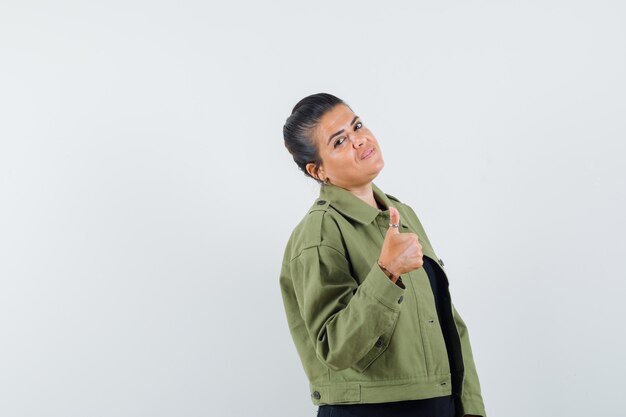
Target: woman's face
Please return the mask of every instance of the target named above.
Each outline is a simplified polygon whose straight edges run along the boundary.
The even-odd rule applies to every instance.
[[[377,141],[372,133],[353,112],[347,105],[338,104],[323,115],[313,133],[322,162],[317,177],[322,180],[328,178],[330,183],[348,189],[359,187],[368,184],[377,176],[384,166],[382,154]],[[306,168],[309,173],[315,177],[313,164],[309,163]]]

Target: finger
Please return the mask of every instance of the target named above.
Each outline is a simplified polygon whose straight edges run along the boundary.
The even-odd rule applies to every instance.
[[[389,208],[390,214],[390,224],[394,224],[399,226],[400,216],[400,215],[398,211],[395,207],[391,207]],[[394,227],[390,225],[387,233],[399,234],[399,227]]]

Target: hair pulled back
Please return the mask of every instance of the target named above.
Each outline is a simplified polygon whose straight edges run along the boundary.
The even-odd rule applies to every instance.
[[[294,107],[291,114],[287,119],[283,128],[284,144],[292,156],[296,164],[305,175],[310,177],[322,184],[321,180],[312,176],[307,172],[306,167],[307,163],[313,163],[315,167],[314,172],[316,172],[321,164],[321,160],[318,147],[313,136],[313,131],[319,121],[324,114],[338,104],[342,104],[347,105],[344,101],[333,95],[326,93],[317,93],[308,96],[300,100]]]

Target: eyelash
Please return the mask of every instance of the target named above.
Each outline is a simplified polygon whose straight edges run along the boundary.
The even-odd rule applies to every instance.
[[[345,141],[345,137],[343,137],[338,139],[337,139],[334,144],[334,146],[335,148],[340,145],[344,143]],[[355,130],[362,128],[362,122],[358,121],[355,126]],[[339,142],[342,138],[343,140],[340,144]]]

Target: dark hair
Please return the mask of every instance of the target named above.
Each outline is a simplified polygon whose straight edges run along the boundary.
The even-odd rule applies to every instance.
[[[323,115],[335,106],[339,104],[347,105],[344,101],[333,95],[326,93],[317,93],[306,97],[300,100],[294,107],[291,114],[287,119],[283,128],[284,143],[299,168],[303,171],[305,175],[312,178],[321,184],[322,181],[312,176],[307,171],[305,166],[309,163],[314,163],[316,172],[321,164],[321,160],[316,142],[312,136],[312,132]]]

